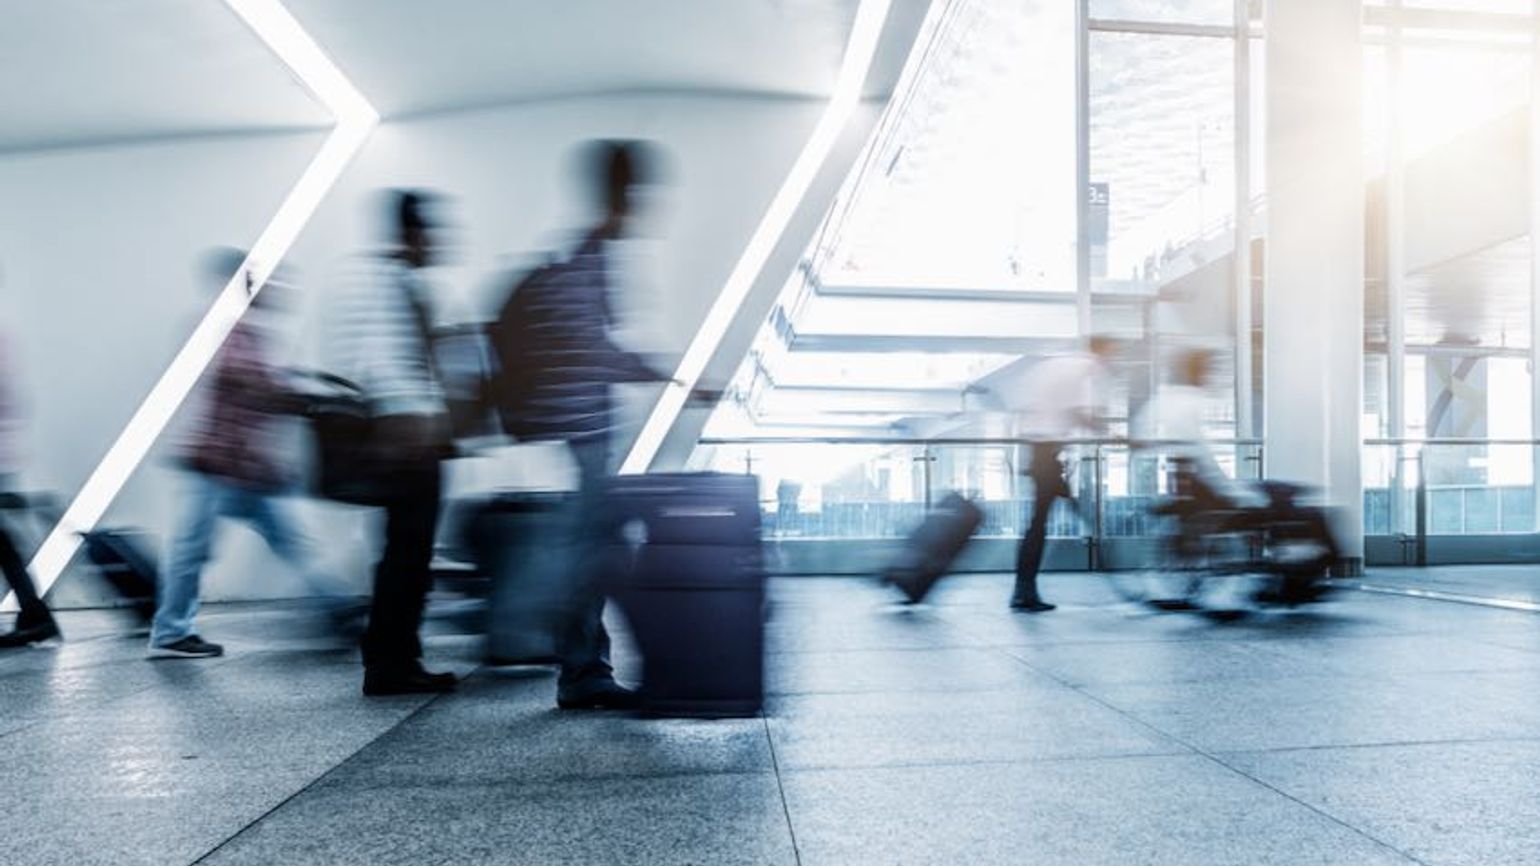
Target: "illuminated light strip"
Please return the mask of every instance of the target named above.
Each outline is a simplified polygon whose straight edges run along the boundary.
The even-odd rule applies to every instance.
[[[1508,599],[1390,585],[1348,580],[1332,580],[1331,585],[1357,591],[1494,608],[1532,613],[1540,613],[1540,603],[1515,599]]]
[[[797,207],[801,204],[856,109],[892,0],[863,0],[858,8],[832,96],[812,133],[755,230],[681,360],[672,379],[657,402],[620,469],[621,474],[639,474],[647,471],[749,292],[761,274],[774,247],[780,242]]]
[[[336,125],[250,250],[241,267],[224,289],[41,545],[30,565],[41,594],[56,582],[81,544],[80,533],[93,529],[195,385],[257,293],[247,291],[243,275],[250,273],[255,290],[260,290],[380,119],[376,111],[278,0],[225,0],[226,3],[336,118]]]

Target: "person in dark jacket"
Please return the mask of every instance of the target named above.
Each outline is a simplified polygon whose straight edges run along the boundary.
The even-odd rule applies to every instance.
[[[588,146],[586,168],[592,172],[602,216],[566,261],[553,264],[518,288],[511,308],[518,328],[515,394],[503,412],[509,432],[524,441],[563,441],[569,446],[580,475],[572,546],[578,557],[572,573],[569,614],[558,643],[561,666],[557,699],[562,709],[621,709],[636,706],[636,695],[616,682],[609,659],[609,637],[602,621],[604,553],[618,531],[604,504],[614,423],[611,387],[620,382],[663,382],[669,379],[636,354],[617,346],[610,333],[613,322],[609,296],[612,283],[611,257],[614,244],[626,236],[635,215],[636,189],[649,182],[649,145],[634,142],[598,142]]]
[[[19,608],[13,630],[0,635],[0,648],[25,646],[62,638],[59,626],[41,597],[24,560],[12,537],[8,526],[0,520],[0,573],[16,597]],[[9,490],[13,487],[14,465],[17,460],[15,437],[19,414],[10,386],[12,373],[5,353],[0,351],[0,490]]]

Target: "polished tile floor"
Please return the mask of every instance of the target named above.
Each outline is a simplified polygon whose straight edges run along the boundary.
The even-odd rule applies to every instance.
[[[922,609],[896,608],[879,588],[854,580],[786,579],[773,584],[770,709],[762,720],[662,721],[556,712],[550,673],[478,670],[476,641],[444,633],[429,642],[433,659],[470,676],[458,695],[378,700],[361,698],[354,655],[305,632],[304,614],[286,606],[213,606],[202,621],[208,638],[227,641],[231,654],[217,661],[144,661],[138,638],[110,611],[67,614],[68,644],[0,655],[0,864],[674,864],[1519,864],[1540,862],[1540,616],[1483,607],[1352,592],[1307,612],[1224,623],[1119,606],[1096,577],[1056,574],[1044,586],[1062,609],[1037,618],[1006,612],[1004,576],[954,578]]]

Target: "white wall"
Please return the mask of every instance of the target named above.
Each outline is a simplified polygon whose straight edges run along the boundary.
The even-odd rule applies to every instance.
[[[587,98],[421,118],[382,126],[305,231],[289,259],[305,292],[295,358],[312,363],[321,353],[319,319],[349,257],[369,241],[375,221],[374,192],[386,186],[428,186],[452,196],[456,260],[439,275],[447,307],[464,308],[486,293],[487,279],[504,255],[551,249],[587,219],[568,157],[574,144],[594,137],[645,137],[659,142],[670,157],[672,183],[652,221],[652,239],[635,245],[630,289],[616,300],[636,324],[629,335],[639,347],[677,354],[687,342],[818,116],[821,102],[680,95]],[[73,493],[193,324],[201,294],[192,265],[200,251],[214,244],[249,244],[319,142],[317,135],[198,141],[0,157],[0,264],[6,276],[0,299],[20,348],[21,388],[32,397],[28,485]],[[206,599],[292,595],[298,585],[246,532],[227,532],[206,580]],[[164,463],[165,443],[127,486],[107,522],[142,526],[164,538],[173,520],[178,478]],[[325,560],[363,585],[366,557],[361,514],[327,505],[308,505],[305,512],[325,536]],[[63,586],[53,600],[66,603],[90,597],[81,586]],[[639,388],[628,400],[634,418],[646,407],[652,392]]]

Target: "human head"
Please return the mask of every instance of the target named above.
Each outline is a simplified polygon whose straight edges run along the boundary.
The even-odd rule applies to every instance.
[[[1111,363],[1118,353],[1119,347],[1118,341],[1107,335],[1093,335],[1088,342],[1088,349],[1091,355],[1103,363]]]
[[[398,255],[413,267],[426,267],[436,260],[436,224],[429,213],[437,201],[437,197],[423,190],[395,190],[389,195],[389,207]]]
[[[1177,360],[1176,379],[1178,384],[1190,386],[1201,386],[1206,383],[1212,362],[1211,353],[1205,349],[1192,349],[1183,353]]]
[[[604,140],[592,142],[586,146],[582,162],[595,204],[603,215],[604,228],[614,236],[624,235],[638,209],[637,189],[656,183],[656,159],[653,144],[638,140]]]

